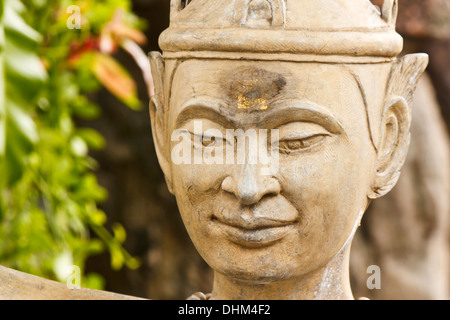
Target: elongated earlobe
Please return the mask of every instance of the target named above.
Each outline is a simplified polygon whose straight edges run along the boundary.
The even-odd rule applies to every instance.
[[[385,108],[382,119],[381,136],[381,142],[378,151],[376,171],[374,181],[368,196],[371,199],[375,199],[384,195],[391,191],[399,179],[401,169],[405,161],[410,142],[410,124],[411,122],[409,109],[405,99],[398,97],[389,101]]]
[[[163,58],[159,52],[151,52],[149,56],[153,80],[154,80],[155,94],[151,99],[149,107],[153,137],[158,160],[165,176],[166,182],[170,192],[172,192],[172,181],[170,165],[168,154],[168,147],[169,145],[166,140],[167,135],[166,132],[165,120],[164,93],[164,76],[165,66]]]
[[[415,54],[413,55],[408,55],[397,61],[393,65],[387,89],[386,101],[382,116],[381,125],[381,138],[377,158],[377,166],[371,189],[368,194],[368,198],[375,199],[387,194],[395,185],[399,178],[401,169],[406,159],[410,141],[411,111],[410,107],[413,99],[413,94],[418,82],[428,63],[428,56],[425,54]]]

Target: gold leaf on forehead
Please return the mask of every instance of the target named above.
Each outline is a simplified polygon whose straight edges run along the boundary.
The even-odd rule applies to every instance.
[[[232,105],[237,105],[237,109],[256,110],[265,110],[269,108],[271,102],[282,90],[286,83],[286,81],[282,75],[266,70],[251,68],[253,67],[241,67],[224,74],[222,84],[230,83],[229,79],[234,79],[229,86],[224,85],[224,90],[228,98]]]
[[[262,93],[260,87],[254,84],[260,83],[262,81],[259,79],[253,79],[249,80],[244,80],[242,87],[242,93],[239,94],[238,99],[238,109],[257,109],[264,110],[268,108],[268,101],[263,97],[259,97]]]

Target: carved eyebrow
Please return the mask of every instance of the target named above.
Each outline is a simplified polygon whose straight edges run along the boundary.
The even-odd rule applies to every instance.
[[[260,120],[261,125],[269,129],[276,128],[282,125],[299,121],[315,123],[322,126],[330,132],[334,134],[345,133],[345,131],[342,125],[328,109],[312,102],[304,100],[290,100],[286,101],[278,101],[271,104],[271,111]]]
[[[234,127],[231,119],[230,121],[224,111],[223,104],[219,101],[212,99],[191,99],[182,105],[181,110],[178,115],[175,124],[175,128],[179,128],[189,120],[202,118],[203,119],[207,119],[219,124],[225,128],[229,128]]]
[[[279,100],[271,104],[270,111],[265,111],[266,114],[258,120],[258,127],[268,129],[274,129],[285,124],[302,121],[315,123],[322,126],[330,132],[334,134],[345,133],[343,127],[331,112],[325,108],[312,102],[304,100]],[[181,106],[181,110],[176,119],[175,128],[179,128],[188,121],[194,119],[207,119],[220,125],[225,128],[236,128],[234,119],[230,118],[228,113],[219,100],[211,99],[207,99],[191,99]]]

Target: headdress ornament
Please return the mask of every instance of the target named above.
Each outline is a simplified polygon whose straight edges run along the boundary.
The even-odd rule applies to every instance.
[[[193,0],[171,0],[171,11],[170,26],[160,37],[160,46],[166,58],[219,58],[306,61],[332,61],[345,59],[361,62],[381,62],[391,60],[401,52],[403,45],[403,39],[395,30],[398,0],[385,0],[382,8],[375,7],[369,0]]]

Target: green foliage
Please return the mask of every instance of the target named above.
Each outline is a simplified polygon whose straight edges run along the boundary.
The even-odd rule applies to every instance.
[[[111,254],[111,264],[114,269],[119,269],[124,265],[130,268],[138,268],[139,262],[128,254],[122,246],[126,236],[122,226],[115,224],[111,233],[105,226],[107,216],[96,206],[107,198],[107,193],[98,183],[93,173],[97,164],[88,154],[89,149],[102,149],[105,144],[103,137],[96,131],[86,128],[77,128],[75,118],[92,119],[100,115],[100,107],[86,99],[86,94],[98,90],[102,85],[131,107],[138,108],[134,83],[123,68],[114,73],[118,66],[99,65],[93,64],[92,56],[101,55],[107,56],[109,65],[114,59],[99,51],[98,42],[102,30],[113,18],[119,7],[125,13],[122,20],[132,29],[139,25],[138,19],[130,13],[130,0],[74,1],[82,9],[84,21],[81,29],[68,29],[66,22],[70,16],[66,10],[72,2],[63,0],[26,0],[24,5],[18,0],[0,0],[0,251],[0,264],[26,272],[52,279],[65,281],[67,268],[74,264],[82,268],[82,286],[99,289],[103,286],[101,276],[83,273],[85,261],[88,257],[106,250]],[[115,92],[115,81],[126,83],[129,90],[125,92]]]

